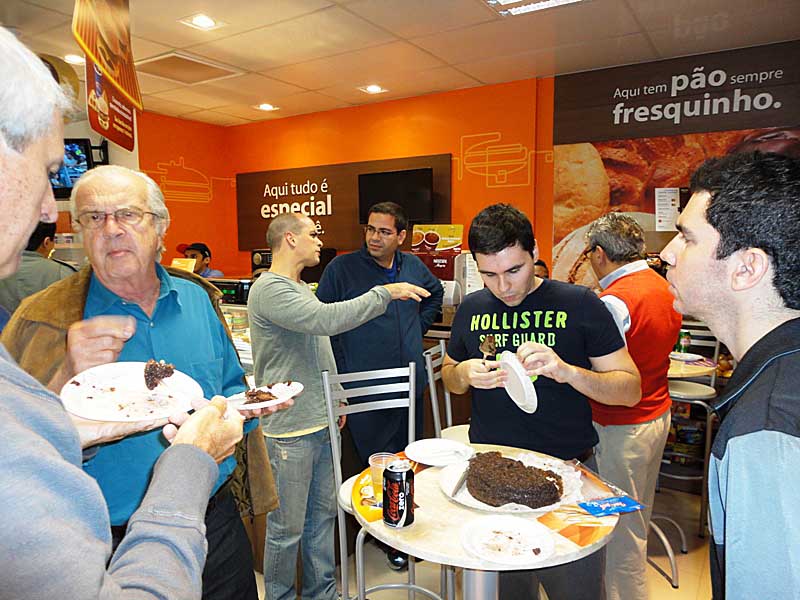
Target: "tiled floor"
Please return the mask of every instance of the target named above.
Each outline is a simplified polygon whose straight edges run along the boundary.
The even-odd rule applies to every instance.
[[[688,552],[685,556],[679,552],[679,536],[670,525],[662,522],[665,533],[670,540],[676,554],[679,576],[679,589],[673,589],[669,581],[652,564],[648,568],[648,580],[651,600],[707,600],[711,598],[708,558],[708,538],[702,539],[696,535],[700,501],[699,496],[663,489],[656,495],[655,512],[671,517],[682,526],[686,535]],[[365,547],[366,574],[367,586],[377,583],[406,582],[406,574],[392,572],[386,564],[385,555],[369,542]],[[416,573],[417,583],[434,591],[439,589],[439,566],[428,562],[417,563]],[[649,556],[653,563],[669,574],[669,562],[666,554],[655,535],[650,535]],[[374,595],[373,600],[408,600],[407,592],[384,591]],[[351,586],[350,593],[355,594],[354,569],[351,565],[350,574]],[[263,599],[263,583],[259,572],[259,591]],[[549,600],[562,600],[554,598]]]

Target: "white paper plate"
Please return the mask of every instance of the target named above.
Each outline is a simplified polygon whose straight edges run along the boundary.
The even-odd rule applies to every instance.
[[[537,521],[508,515],[494,515],[477,518],[463,526],[461,537],[463,546],[467,552],[480,559],[499,564],[521,566],[534,565],[550,557],[555,552],[555,542],[552,531]]]
[[[472,457],[475,452],[471,447],[459,442],[451,440],[439,438],[417,440],[405,448],[405,453],[408,458],[419,463],[436,467],[441,467],[456,463],[462,462]]]
[[[133,422],[159,419],[192,409],[191,400],[204,397],[201,386],[189,376],[177,370],[169,377],[162,380],[154,390],[147,390],[144,379],[144,362],[117,362],[96,366],[78,374],[64,385],[60,395],[66,411],[86,419],[115,422]]]
[[[515,354],[509,351],[504,351],[500,356],[499,360],[502,366],[501,368],[507,373],[507,378],[505,382],[505,391],[518,406],[522,410],[527,413],[533,413],[537,410],[538,404],[538,397],[535,389],[533,383]]]
[[[489,512],[502,513],[541,513],[548,512],[562,505],[583,501],[582,485],[580,472],[571,465],[559,459],[541,456],[534,454],[524,454],[518,456],[508,457],[520,461],[527,466],[550,470],[561,476],[563,483],[563,493],[560,501],[551,505],[533,509],[524,505],[511,503],[497,507],[483,503],[472,496],[465,485],[453,495],[454,490],[469,463],[466,461],[450,465],[441,470],[439,479],[440,487],[446,496],[456,502],[468,507]]]
[[[705,358],[701,355],[693,353],[672,352],[668,355],[671,359],[681,361],[693,361],[702,360]]]
[[[277,383],[270,386],[261,386],[255,389],[269,392],[276,396],[276,399],[257,403],[245,404],[246,400],[245,392],[233,395],[227,398],[228,404],[240,410],[250,410],[270,407],[280,404],[297,395],[303,391],[304,387],[302,383],[293,380],[291,383]]]

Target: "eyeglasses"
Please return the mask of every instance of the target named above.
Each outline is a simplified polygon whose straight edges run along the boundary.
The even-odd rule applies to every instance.
[[[396,232],[385,228],[377,229],[370,225],[366,225],[365,230],[367,236],[373,236],[376,234],[383,238],[387,238],[393,235],[396,235]]]
[[[587,247],[582,253],[583,256],[588,256],[598,247],[596,246],[590,246],[592,247]]]
[[[97,229],[102,227],[109,216],[113,216],[114,220],[119,224],[134,226],[140,223],[146,214],[150,214],[157,218],[161,218],[156,213],[135,208],[121,208],[111,212],[97,211],[87,211],[78,216],[76,220],[83,227],[89,229]]]

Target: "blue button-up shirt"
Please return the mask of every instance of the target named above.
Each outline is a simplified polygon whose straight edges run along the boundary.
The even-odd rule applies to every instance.
[[[151,318],[137,304],[125,301],[105,287],[93,273],[84,312],[85,319],[103,315],[133,316],[136,320],[136,333],[125,344],[118,361],[164,360],[199,382],[207,399],[219,394],[227,396],[245,390],[243,372],[234,348],[217,316],[204,289],[190,281],[172,277],[159,265],[155,266],[160,283],[160,293]],[[127,522],[144,497],[155,463],[168,444],[159,429],[100,446],[96,455],[84,464],[85,471],[97,480],[108,505],[112,525],[121,525]],[[235,458],[229,457],[219,467],[219,477],[212,494],[223,484],[235,468]],[[254,418],[244,428],[248,432],[258,423]]]

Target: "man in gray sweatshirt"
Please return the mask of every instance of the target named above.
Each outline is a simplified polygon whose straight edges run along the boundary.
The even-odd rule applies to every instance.
[[[248,306],[256,385],[288,380],[299,381],[305,388],[292,407],[262,423],[281,507],[268,515],[264,562],[266,600],[282,600],[296,597],[295,570],[298,545],[302,538],[303,566],[303,596],[317,600],[336,599],[334,552],[334,521],[336,509],[336,494],[321,376],[323,370],[337,372],[329,337],[354,328],[384,313],[392,300],[419,300],[430,295],[425,289],[408,283],[398,283],[379,286],[352,300],[328,304],[321,303],[300,277],[303,268],[318,264],[322,245],[313,220],[301,214],[287,213],[273,219],[267,233],[267,242],[273,253],[272,267],[253,284],[249,295]]]

